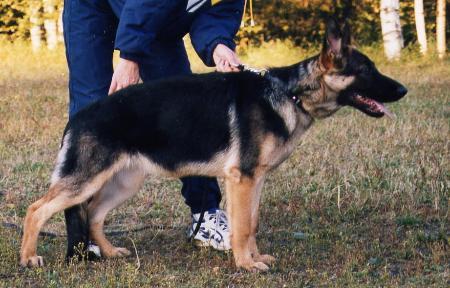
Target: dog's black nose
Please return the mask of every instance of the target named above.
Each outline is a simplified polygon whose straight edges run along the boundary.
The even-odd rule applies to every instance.
[[[401,86],[397,88],[397,94],[401,97],[402,97],[407,94],[408,91],[406,87],[402,86]]]

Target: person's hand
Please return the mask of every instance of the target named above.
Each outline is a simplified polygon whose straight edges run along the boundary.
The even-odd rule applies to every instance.
[[[108,95],[109,95],[117,91],[130,85],[135,84],[139,82],[139,68],[137,63],[133,61],[121,58],[120,58],[119,62],[114,72],[109,90]]]
[[[240,71],[237,66],[241,64],[241,63],[237,56],[235,52],[226,46],[222,44],[218,44],[214,50],[213,53],[213,58],[214,62],[216,65],[216,70],[219,72],[236,72]]]

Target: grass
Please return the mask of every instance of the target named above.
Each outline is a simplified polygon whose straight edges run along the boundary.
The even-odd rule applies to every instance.
[[[294,153],[267,181],[263,193],[259,239],[261,249],[275,255],[278,261],[267,274],[253,274],[235,270],[231,253],[194,248],[185,241],[185,230],[190,220],[188,210],[179,194],[180,184],[177,180],[150,179],[138,195],[125,205],[112,212],[108,220],[107,230],[122,230],[146,224],[160,225],[158,229],[135,232],[109,237],[115,243],[137,251],[130,258],[91,263],[65,264],[63,260],[65,249],[65,237],[41,237],[38,252],[47,261],[44,268],[33,270],[19,269],[18,252],[21,234],[16,230],[0,225],[0,287],[59,287],[63,286],[92,287],[128,286],[155,287],[280,287],[321,286],[362,287],[385,286],[448,287],[450,278],[449,255],[449,170],[450,60],[438,61],[433,55],[420,59],[410,50],[399,63],[387,63],[376,48],[364,48],[381,70],[404,83],[410,91],[406,99],[388,106],[398,115],[395,121],[384,119],[375,120],[349,108],[344,108],[332,118],[316,122]],[[46,192],[61,134],[67,118],[67,73],[63,50],[33,54],[25,43],[4,44],[0,45],[2,53],[0,79],[0,221],[21,224],[28,205]],[[242,56],[245,62],[258,67],[283,65],[295,62],[311,54],[294,48],[287,43],[273,43],[245,51]],[[58,213],[46,226],[45,230],[64,236],[63,215]],[[193,71],[206,71],[199,61],[193,58]]]

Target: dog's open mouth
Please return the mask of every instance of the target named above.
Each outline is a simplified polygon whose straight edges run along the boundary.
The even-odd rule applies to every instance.
[[[373,117],[381,117],[385,115],[391,118],[395,118],[395,115],[386,108],[382,103],[378,102],[377,101],[367,97],[365,97],[359,94],[355,94],[351,96],[351,100],[353,105],[354,106],[363,112]]]

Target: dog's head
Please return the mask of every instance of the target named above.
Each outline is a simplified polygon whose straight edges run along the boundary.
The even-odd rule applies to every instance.
[[[397,101],[407,94],[407,89],[402,85],[396,81],[380,73],[373,62],[365,55],[354,48],[351,44],[351,38],[349,26],[346,23],[342,29],[334,19],[330,19],[327,24],[327,28],[322,50],[319,56],[319,65],[322,71],[321,88],[320,93],[314,93],[316,97],[308,97],[302,98],[303,103],[312,116],[320,118],[328,116],[335,112],[342,106],[348,105],[354,107],[368,115],[374,117],[380,117],[391,114],[382,103]]]

